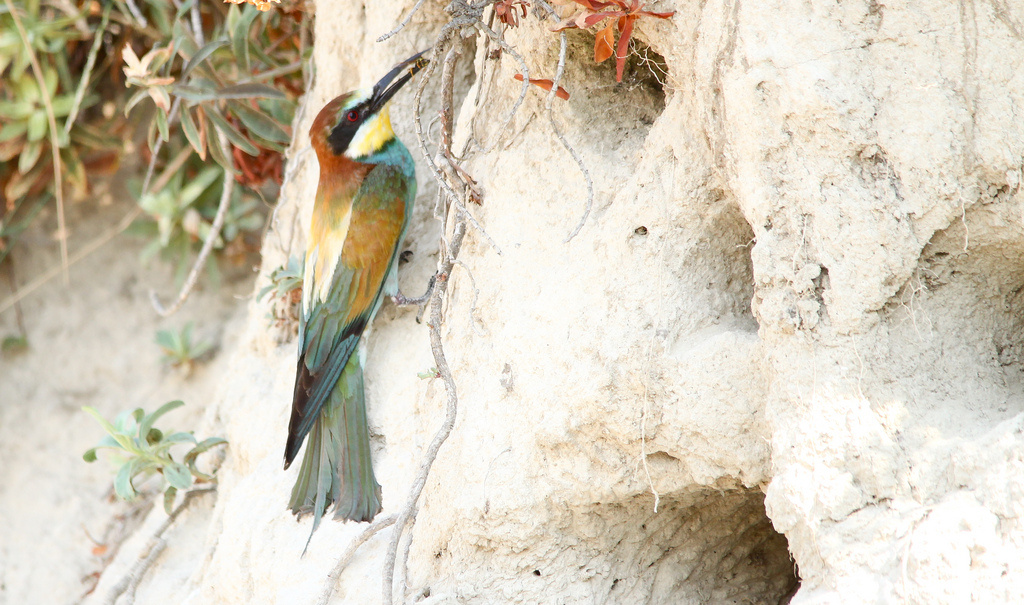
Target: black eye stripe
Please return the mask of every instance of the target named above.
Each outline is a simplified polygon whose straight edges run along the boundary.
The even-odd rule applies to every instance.
[[[339,115],[338,122],[331,131],[327,140],[333,151],[337,156],[343,154],[351,142],[356,132],[366,116],[366,112],[371,101],[367,100],[354,107],[350,108]],[[355,121],[351,121],[349,117],[355,111],[357,115]]]
[[[353,123],[343,120],[332,129],[327,139],[333,151],[337,156],[343,154],[352,140],[358,128],[358,122]]]

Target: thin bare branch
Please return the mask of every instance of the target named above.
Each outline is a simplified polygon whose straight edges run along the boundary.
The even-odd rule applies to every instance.
[[[461,196],[457,195],[443,175],[434,157],[430,154],[420,118],[422,111],[422,95],[430,78],[436,69],[436,59],[428,64],[415,93],[415,130],[419,146],[431,172],[443,192],[458,205],[461,211],[467,216],[469,221],[485,238],[498,254],[502,254],[501,249],[493,239],[466,208]],[[468,25],[474,25],[478,20],[464,17],[454,19],[443,28],[440,33],[433,49],[433,57],[438,57],[456,32],[461,28]],[[439,153],[438,157],[446,157]]]
[[[85,15],[85,11],[80,9],[72,4],[70,0],[55,0],[54,4],[61,9],[70,17],[74,19],[75,28],[85,36],[90,36],[91,34]]]
[[[49,133],[54,181],[54,192],[57,206],[58,234],[62,264],[62,272],[65,285],[70,285],[68,266],[69,266],[63,192],[62,169],[57,125],[50,92],[44,78],[42,68],[16,8],[11,0],[4,0],[10,14],[13,20],[24,48],[28,54],[33,73],[40,91],[49,127]]]
[[[145,554],[117,584],[112,588],[105,601],[106,605],[113,605],[121,595],[125,594],[127,603],[134,603],[134,593],[145,574],[155,561],[166,546],[162,536],[170,527],[181,513],[188,507],[196,496],[208,493],[216,490],[216,486],[212,485],[208,487],[196,488],[188,491],[184,494],[182,502],[169,514],[167,518],[156,530],[143,550]]]
[[[501,140],[501,135],[506,129],[513,119],[525,98],[529,87],[529,69],[523,57],[502,39],[500,35],[481,21],[477,20],[474,24],[479,31],[487,36],[501,47],[502,51],[512,56],[517,62],[523,76],[523,83],[521,89],[520,94],[509,113],[502,122],[497,132],[499,133],[492,146],[483,149],[484,153],[491,151],[496,144]]]
[[[166,541],[162,538],[157,540],[151,547],[146,557],[137,563],[137,567],[141,572],[132,575],[124,593],[125,599],[125,605],[134,605],[135,601],[136,591],[144,576],[144,572],[149,569],[159,556],[165,549],[167,545]]]
[[[70,257],[68,263],[69,268],[93,253],[129,227],[134,220],[142,214],[142,208],[137,206],[126,215],[115,227],[90,242]],[[61,273],[61,267],[57,267],[46,272],[28,285],[7,299],[0,303],[0,314],[10,308]],[[160,190],[186,161],[191,154],[191,147],[184,147],[175,158],[168,163],[161,174],[152,184],[153,189]],[[148,191],[149,183],[143,189],[143,195]],[[155,154],[154,161],[150,163],[151,169],[155,164]]]
[[[159,315],[166,317],[178,311],[187,299],[197,282],[199,273],[203,267],[219,236],[223,226],[234,188],[235,180],[233,171],[224,167],[224,182],[218,209],[204,244],[186,280],[175,301],[169,308],[165,308],[160,301],[155,291],[151,290],[150,295],[151,303]],[[214,131],[223,157],[231,157],[225,136],[218,128],[214,127]]]
[[[452,199],[457,197],[454,191],[444,178],[433,157],[428,149],[426,137],[423,131],[422,121],[419,117],[422,113],[422,96],[430,79],[436,70],[437,59],[443,51],[447,50],[450,39],[461,25],[457,25],[453,20],[443,27],[432,50],[432,60],[428,63],[417,87],[414,97],[414,112],[416,116],[414,124],[418,144],[431,172],[441,189]]]
[[[409,23],[416,12],[420,9],[424,2],[424,0],[418,0],[416,4],[402,22],[390,31],[378,37],[376,41],[379,43],[384,41],[395,35],[405,27]]]
[[[190,15],[193,33],[195,39],[199,48],[205,47],[205,39],[202,27],[202,22],[200,10],[200,4],[199,0],[196,0],[192,5],[190,11]]]
[[[334,591],[340,576],[359,548],[378,532],[394,524],[397,519],[397,514],[391,514],[377,519],[352,540],[327,577],[322,591],[316,605],[327,605]]]
[[[574,159],[586,181],[587,189],[587,199],[583,215],[574,229],[562,243],[568,243],[580,232],[591,212],[594,196],[593,181],[589,172],[578,153],[568,142],[555,121],[552,108],[552,101],[558,89],[559,83],[564,72],[567,45],[566,34],[563,29],[560,39],[559,63],[551,91],[547,96],[546,107],[551,128],[561,143]]]
[[[160,191],[181,168],[192,154],[192,148],[189,146],[184,146],[178,153],[164,168],[160,175],[151,185],[153,190]]]
[[[160,151],[162,148],[164,141],[162,136],[157,138],[151,153],[151,158],[149,162],[140,195],[140,198],[150,191],[150,182],[153,175]],[[180,109],[181,101],[181,97],[176,97],[173,102],[167,120],[169,124],[174,122]]]
[[[404,602],[408,589],[407,582],[408,559],[411,549],[411,545],[414,538],[414,523],[418,512],[418,508],[413,510],[411,517],[411,523],[401,546],[401,551],[400,564],[398,568],[399,588],[399,594]]]
[[[479,109],[483,95],[485,84],[490,88],[490,80],[493,80],[493,72],[489,81],[487,77],[486,78],[490,52],[490,37],[484,37],[481,44],[478,43],[478,54],[481,58],[480,65],[477,71],[476,93],[474,98],[473,105],[475,110]],[[470,135],[467,140],[476,142],[477,119],[479,116],[479,111],[474,111],[470,124]],[[495,12],[492,6],[487,12],[487,23],[488,27],[492,27],[495,16]],[[468,143],[463,151],[468,151]],[[496,69],[491,71],[496,73]]]
[[[440,330],[443,300],[446,293],[452,264],[451,259],[453,251],[456,255],[465,234],[465,221],[456,219],[455,233],[452,238],[452,249],[439,260],[439,271],[436,286],[431,300],[430,333],[431,347],[438,373],[444,383],[447,396],[447,402],[444,420],[424,454],[421,465],[411,489],[405,506],[399,516],[385,558],[383,576],[384,585],[383,600],[384,604],[392,604],[394,572],[399,542],[406,525],[414,519],[416,506],[439,450],[450,434],[454,426],[457,414],[458,401],[456,385],[444,353]]]
[[[137,21],[142,28],[148,27],[148,22],[142,14],[134,0],[125,0],[127,6],[132,15]]]
[[[446,205],[443,226],[447,226],[451,208],[455,206],[453,233],[447,244],[442,240],[435,287],[431,297],[429,330],[432,351],[438,373],[444,383],[447,396],[445,416],[441,426],[435,434],[424,455],[405,504],[400,513],[386,553],[383,569],[383,604],[393,605],[394,575],[399,546],[406,526],[414,521],[417,509],[416,504],[425,486],[430,470],[440,448],[450,435],[456,420],[458,403],[457,388],[444,353],[440,327],[442,323],[442,309],[454,262],[458,255],[466,230],[468,214],[459,205],[460,198],[448,183],[443,181],[444,177],[429,158],[432,165],[432,171],[444,191],[452,193]],[[439,153],[450,152],[453,117],[453,80],[449,72],[454,72],[455,62],[454,57],[461,53],[461,43],[452,46],[444,64],[441,89],[442,143]],[[417,101],[416,121],[421,147],[427,156],[420,123],[419,102]],[[446,42],[447,38],[440,37],[435,48],[435,57]],[[404,585],[405,579],[400,577],[400,585]],[[425,85],[424,77],[419,93]]]
[[[564,73],[566,60],[567,42],[566,32],[563,30],[560,35],[560,42],[559,59],[556,74],[551,89],[546,100],[546,108],[550,124],[554,133],[576,162],[586,181],[588,193],[584,213],[579,222],[563,243],[568,243],[577,235],[584,225],[591,211],[594,197],[593,188],[593,182],[589,172],[576,150],[570,145],[553,118],[552,103]],[[557,14],[546,0],[535,0],[548,14],[548,16],[558,18]]]

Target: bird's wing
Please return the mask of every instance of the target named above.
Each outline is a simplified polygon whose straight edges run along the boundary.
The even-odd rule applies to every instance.
[[[292,461],[334,387],[381,299],[384,282],[397,250],[406,222],[405,212],[411,184],[398,167],[380,163],[367,174],[352,202],[351,216],[340,255],[332,272],[319,277],[314,273],[303,292],[303,297],[313,297],[310,305],[304,304],[300,333],[300,348],[292,410],[285,456],[287,466]],[[324,298],[318,295],[322,288],[322,280],[328,278],[332,280]],[[322,265],[307,258],[306,271]],[[317,246],[318,253],[326,253],[332,246]]]

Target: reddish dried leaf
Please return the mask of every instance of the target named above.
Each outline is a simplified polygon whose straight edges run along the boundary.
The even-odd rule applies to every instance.
[[[621,81],[626,55],[636,19],[641,16],[648,16],[661,19],[667,19],[674,15],[676,11],[664,12],[643,11],[644,4],[639,0],[612,0],[605,2],[598,0],[571,0],[585,9],[560,21],[551,31],[557,32],[572,28],[587,29],[607,19],[614,19],[613,23],[604,28],[598,33],[595,42],[595,62],[601,63],[615,53],[617,61],[617,81]],[[620,33],[617,52],[612,52],[615,45],[611,29],[613,25],[618,28]],[[512,0],[502,0],[502,2],[509,2]],[[614,10],[604,10],[610,8]]]
[[[0,162],[6,162],[18,157],[24,149],[26,145],[26,140],[22,137],[18,137],[8,141],[0,142]]]
[[[615,0],[608,2],[604,2],[597,0],[573,0],[578,4],[592,11],[599,11],[611,6],[620,6],[625,7],[625,3],[620,0]]]
[[[616,56],[616,81],[621,82],[628,49],[629,40],[632,34],[636,16],[631,15],[623,18],[625,22],[621,29]]]
[[[582,19],[578,19],[581,28],[588,28],[607,18],[611,17],[613,18],[622,15],[623,13],[616,11],[611,12],[603,12],[591,14],[587,14],[586,16],[581,15]]]
[[[121,157],[118,151],[113,150],[109,151],[102,151],[91,154],[83,158],[82,161],[86,172],[90,177],[101,176],[111,176],[117,172]]]
[[[542,79],[530,78],[529,82],[547,91],[551,90],[554,84],[552,80],[548,79]],[[559,98],[566,100],[570,99],[570,94],[561,86],[559,86],[555,94]],[[523,81],[523,74],[515,74],[514,78],[519,81]]]
[[[599,31],[596,37],[594,51],[594,62],[600,63],[608,59],[614,54],[615,42],[614,33],[613,29],[615,24],[611,23],[606,27]]]
[[[521,10],[521,17],[525,18],[527,14],[527,8],[530,4],[524,0],[499,0],[494,6],[495,14],[501,22],[512,27],[518,27],[520,17],[517,13],[517,5]]]

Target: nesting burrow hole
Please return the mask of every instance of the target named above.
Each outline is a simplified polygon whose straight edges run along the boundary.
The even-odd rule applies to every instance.
[[[701,604],[783,604],[788,602],[799,586],[797,571],[784,536],[775,531],[765,512],[764,496],[760,491],[742,489],[725,491],[710,490],[690,495],[662,498],[655,513],[653,499],[645,494],[623,504],[597,506],[590,514],[602,516],[607,530],[603,537],[608,549],[602,556],[611,565],[604,578],[607,596],[596,601],[602,603]]]

